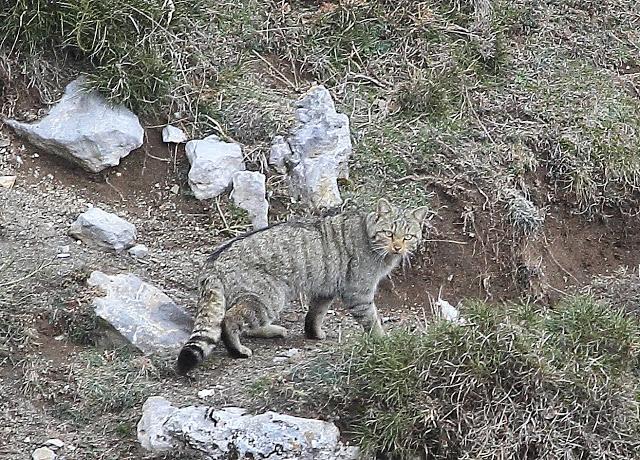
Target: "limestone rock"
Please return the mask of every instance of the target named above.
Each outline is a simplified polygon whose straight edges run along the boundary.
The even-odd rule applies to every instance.
[[[110,276],[95,270],[87,281],[90,286],[95,286],[106,292],[106,296],[94,298],[93,303],[97,316],[111,325],[119,334],[110,338],[118,344],[124,344],[128,342],[146,354],[177,353],[189,336],[193,325],[190,315],[182,308],[177,305],[165,294],[160,290],[132,274],[121,274]]]
[[[334,160],[339,178],[348,178],[348,160],[352,152],[352,148],[348,117],[344,114],[336,113],[335,105],[329,92],[324,86],[316,86],[311,89],[297,103],[296,117],[299,123],[291,132],[288,141],[294,158],[303,159],[321,157],[330,158]]]
[[[201,140],[190,140],[186,145],[186,154],[191,166],[188,176],[188,180],[196,198],[202,200],[216,197],[222,193],[231,185],[233,176],[236,172],[245,170],[241,148],[238,144],[221,141],[217,136],[213,135]]]
[[[121,159],[143,144],[144,131],[136,115],[123,106],[110,106],[103,97],[96,92],[85,92],[82,87],[83,79],[78,79],[68,85],[62,98],[43,119],[33,124],[23,123],[13,120],[4,120],[19,135],[35,146],[47,152],[61,156],[91,172],[99,172],[109,167],[118,165]]]
[[[269,205],[266,199],[266,177],[262,174],[258,172],[246,171],[241,171],[234,174],[232,179],[233,187],[231,197],[237,206],[247,211],[251,220],[254,229],[260,229],[268,226],[268,213]]]
[[[303,159],[290,173],[290,188],[294,197],[303,201],[316,208],[330,208],[341,205],[342,201],[337,183],[337,166],[333,158],[321,156],[320,157]]]
[[[55,438],[51,439],[48,439],[44,444],[55,449],[59,449],[63,448],[65,444],[62,440]]]
[[[172,125],[168,125],[163,128],[162,132],[162,136],[163,142],[168,143],[183,143],[189,141],[187,136],[182,129],[179,128]]]
[[[452,305],[447,301],[439,297],[435,303],[435,306],[439,309],[439,313],[442,318],[448,321],[460,324],[465,324],[465,320],[460,316],[460,312],[457,308]]]
[[[158,452],[167,452],[184,445],[201,453],[204,458],[210,460],[221,460],[230,458],[231,453],[237,458],[245,458],[279,460],[344,460],[357,458],[357,449],[346,447],[340,443],[338,428],[332,423],[316,420],[289,416],[271,412],[255,415],[246,414],[244,409],[232,407],[217,409],[204,406],[177,408],[161,397],[150,397],[143,406],[143,414],[137,426],[138,440],[145,449]]]
[[[50,449],[47,447],[41,447],[33,451],[32,456],[32,460],[53,460],[56,458],[56,454]]]
[[[93,244],[113,249],[118,252],[130,247],[134,244],[136,237],[136,229],[134,225],[114,214],[102,210],[96,207],[94,207],[81,214],[71,226],[69,231],[69,235],[86,243]]]

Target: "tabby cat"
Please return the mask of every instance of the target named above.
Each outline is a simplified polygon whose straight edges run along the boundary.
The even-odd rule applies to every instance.
[[[323,339],[322,322],[334,298],[340,298],[358,322],[369,332],[376,335],[384,334],[374,302],[374,297],[379,281],[390,273],[403,259],[407,259],[419,244],[422,233],[422,225],[428,211],[425,206],[407,212],[395,208],[386,200],[380,199],[374,212],[367,213],[341,214],[308,222],[288,222],[248,233],[230,240],[215,250],[207,262],[200,279],[200,289],[196,320],[192,334],[180,352],[177,363],[177,372],[186,373],[202,362],[221,338],[231,356],[245,358],[251,356],[252,351],[240,343],[240,334],[244,331],[248,336],[265,338],[286,337],[287,331],[284,327],[272,324],[287,303],[302,296],[308,300],[309,306],[305,321],[305,335],[311,339]]]

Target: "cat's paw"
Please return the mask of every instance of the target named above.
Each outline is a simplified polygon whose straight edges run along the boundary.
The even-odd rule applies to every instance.
[[[323,330],[319,329],[317,330],[308,330],[305,332],[308,339],[315,340],[323,340],[326,338],[326,334]]]
[[[252,356],[252,350],[247,347],[241,345],[237,350],[229,350],[230,355],[234,358],[248,358]]]

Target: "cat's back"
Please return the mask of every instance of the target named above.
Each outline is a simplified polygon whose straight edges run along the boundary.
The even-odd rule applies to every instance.
[[[268,260],[280,258],[285,255],[290,257],[300,250],[300,246],[314,241],[318,241],[321,237],[320,232],[321,228],[319,220],[310,220],[308,221],[296,221],[279,223],[265,228],[248,232],[225,242],[219,246],[212,252],[207,261],[209,267],[232,264],[243,265],[260,260]]]
[[[304,220],[291,221],[277,224],[240,235],[218,246],[209,257],[207,264],[210,268],[219,267],[241,269],[265,263],[289,265],[307,259],[317,259],[324,258],[328,252],[340,249],[343,253],[346,245],[352,246],[361,232],[359,222],[361,216],[352,214],[340,214],[336,216]]]

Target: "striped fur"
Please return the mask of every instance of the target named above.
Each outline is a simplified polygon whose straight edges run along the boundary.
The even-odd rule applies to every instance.
[[[379,281],[386,276],[403,260],[407,260],[420,242],[422,225],[427,213],[427,208],[419,208],[409,212],[395,209],[385,200],[380,200],[376,210],[367,214],[341,214],[312,221],[284,223],[237,237],[220,246],[209,258],[201,275],[199,300],[193,333],[181,351],[178,359],[177,368],[180,373],[185,373],[204,361],[218,342],[222,340],[228,351],[233,357],[250,357],[252,351],[240,343],[241,334],[260,337],[285,337],[285,328],[273,324],[286,304],[301,296],[307,300],[309,309],[305,319],[305,333],[309,339],[322,339],[325,335],[321,325],[332,300],[338,298],[342,300],[356,320],[369,332],[379,335],[384,334],[374,302],[374,297]]]

